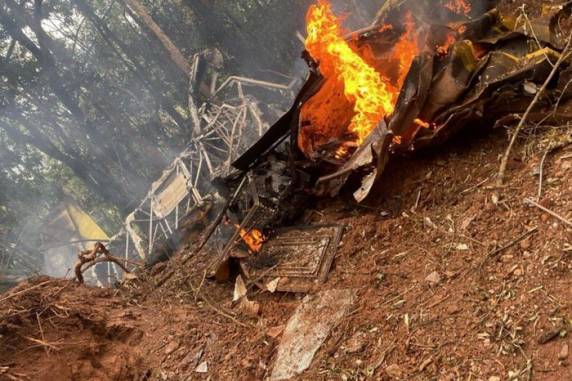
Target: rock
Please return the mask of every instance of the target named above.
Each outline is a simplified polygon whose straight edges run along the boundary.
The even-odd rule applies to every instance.
[[[179,343],[175,341],[171,341],[165,348],[165,354],[168,355],[172,353],[179,348]]]
[[[278,338],[283,332],[285,328],[285,325],[282,325],[274,327],[268,329],[266,333],[268,336],[274,339]]]
[[[275,279],[266,284],[266,289],[271,293],[275,293],[276,291],[280,281],[280,277],[279,277]]]
[[[501,381],[501,378],[497,376],[493,376],[489,378],[489,381]]]
[[[526,250],[530,249],[531,247],[531,243],[530,239],[523,240],[520,244],[521,249]]]
[[[566,342],[566,344],[564,344],[561,350],[558,355],[558,359],[562,361],[566,360],[568,358],[569,354],[569,346]]]
[[[468,245],[463,243],[460,243],[456,245],[456,249],[459,251],[468,251],[470,249]]]
[[[427,276],[425,279],[427,282],[434,286],[435,286],[441,283],[442,280],[440,274],[436,271]]]
[[[201,358],[203,354],[203,349],[201,348],[193,352],[188,353],[185,357],[181,362],[180,364],[182,369],[186,370],[187,369],[192,369],[196,367]]]
[[[346,342],[345,347],[345,352],[349,354],[352,354],[360,352],[364,349],[365,345],[365,334],[362,332],[358,332],[355,334]]]
[[[260,304],[257,302],[248,300],[248,298],[247,297],[243,297],[240,301],[239,307],[242,313],[249,317],[254,318],[258,317],[260,313]]]
[[[392,364],[385,369],[385,371],[389,377],[394,378],[398,378],[402,377],[403,373],[402,369],[396,364]]]
[[[195,370],[196,373],[208,373],[208,365],[206,361],[205,361],[198,365],[198,366]]]
[[[241,275],[240,275],[236,278],[235,285],[233,296],[233,302],[237,302],[238,301],[247,295],[247,289]]]

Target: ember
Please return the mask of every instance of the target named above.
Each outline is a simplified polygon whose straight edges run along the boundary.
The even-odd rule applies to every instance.
[[[424,121],[418,118],[417,117],[414,121],[415,124],[423,128],[429,128],[431,127],[430,123]]]
[[[445,8],[446,8],[455,13],[460,14],[468,15],[471,12],[472,8],[471,4],[466,0],[450,0],[444,4]]]
[[[454,32],[449,32],[447,35],[443,44],[436,47],[436,52],[440,55],[444,56],[447,55],[451,47],[457,40],[457,39]]]
[[[240,227],[239,225],[234,225],[240,229],[240,237],[248,247],[251,252],[256,253],[260,252],[264,243],[268,239],[264,235],[260,230],[254,228],[249,231]]]

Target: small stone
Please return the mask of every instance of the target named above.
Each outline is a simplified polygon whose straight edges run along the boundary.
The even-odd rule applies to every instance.
[[[493,376],[489,378],[489,381],[501,381],[501,378],[497,376]]]
[[[274,327],[268,329],[266,333],[268,336],[274,339],[277,339],[283,332],[285,328],[285,325],[282,325]]]
[[[168,355],[172,353],[179,348],[179,343],[175,341],[172,342],[170,342],[165,348],[165,354]]]
[[[208,371],[208,365],[206,361],[205,361],[198,365],[198,366],[195,370],[196,373],[207,373]]]
[[[347,342],[345,346],[345,352],[349,354],[352,354],[360,352],[364,349],[365,345],[365,334],[361,332],[358,332],[352,336]]]
[[[561,350],[558,355],[558,359],[562,361],[566,360],[568,358],[569,354],[569,346],[566,342],[566,344],[564,344]]]
[[[396,364],[391,364],[393,365],[388,366],[385,370],[388,376],[392,377],[393,378],[399,378],[401,377],[403,372],[402,371],[400,367]]]
[[[521,249],[526,250],[530,249],[531,245],[530,239],[523,240],[520,244]]]
[[[460,243],[456,245],[456,249],[460,251],[468,251],[470,249],[468,245],[463,243]]]
[[[436,271],[427,276],[425,279],[426,281],[432,285],[436,285],[440,284],[442,279],[441,278],[440,274]]]

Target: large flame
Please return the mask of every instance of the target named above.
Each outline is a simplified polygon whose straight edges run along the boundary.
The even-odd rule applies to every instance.
[[[418,53],[417,38],[415,31],[415,25],[412,14],[409,11],[405,13],[404,27],[405,25],[405,32],[397,43],[394,48],[394,55],[398,57],[399,61],[399,70],[398,87],[401,88],[406,77],[411,67],[411,65],[415,57]]]
[[[382,52],[365,43],[347,39],[340,20],[333,12],[329,0],[318,0],[317,4],[310,7],[307,17],[307,29],[308,36],[305,42],[306,50],[317,63],[324,80],[323,84],[319,91],[302,106],[300,119],[301,125],[298,136],[298,146],[309,158],[324,157],[340,160],[346,159],[356,148],[360,146],[383,118],[393,113],[400,91],[414,59],[419,52],[417,32],[412,14],[408,11],[404,16],[401,32],[391,50]],[[395,25],[386,25],[380,28],[379,33],[388,33],[387,37],[394,35]]]
[[[391,82],[366,63],[364,59],[352,49],[346,40],[339,20],[332,11],[330,3],[326,0],[319,0],[318,4],[311,6],[307,18],[307,28],[308,36],[305,42],[306,49],[319,65],[322,75],[327,78],[334,78],[343,83],[344,94],[348,101],[352,102],[355,114],[352,118],[348,128],[355,136],[356,143],[361,144],[385,115],[392,114],[398,93],[398,90]]]

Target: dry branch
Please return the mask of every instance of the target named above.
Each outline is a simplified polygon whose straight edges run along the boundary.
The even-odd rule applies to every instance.
[[[508,147],[502,159],[497,178],[497,183],[496,181],[497,188],[502,188],[504,184],[504,180],[509,158],[516,141],[530,114],[544,93],[549,84],[558,72],[560,67],[571,55],[572,33],[568,39],[567,43],[558,60],[554,65],[552,70],[547,78],[539,90],[521,118],[519,123],[514,131]]]
[[[506,250],[512,247],[534,234],[538,231],[538,230],[537,226],[513,240],[507,244],[489,253],[482,261],[479,266],[479,268],[482,268],[488,259],[495,257]]]
[[[122,262],[117,258],[111,255],[107,248],[101,243],[99,242],[94,245],[94,249],[80,252],[78,255],[79,260],[76,264],[74,269],[77,280],[80,284],[84,283],[83,273],[90,268],[100,263],[109,262],[116,264],[126,273],[131,273]]]
[[[547,213],[556,218],[565,224],[571,227],[572,227],[572,222],[563,217],[555,212],[539,204],[533,200],[529,198],[525,198],[524,202],[536,207],[541,210]]]
[[[48,284],[58,282],[55,280],[50,280],[38,284],[29,288],[16,292],[7,296],[7,297],[0,299],[0,303],[2,303],[17,296],[24,294],[43,286]]]

